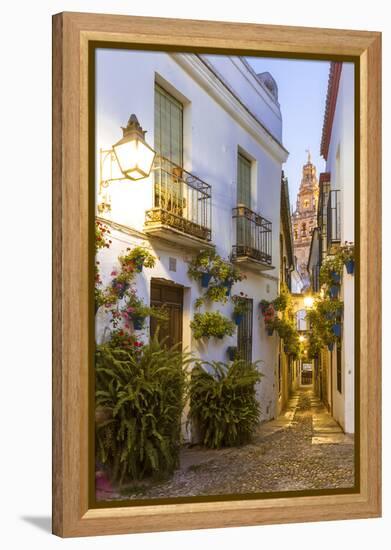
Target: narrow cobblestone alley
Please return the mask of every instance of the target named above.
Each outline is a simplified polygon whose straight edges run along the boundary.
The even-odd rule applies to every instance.
[[[282,491],[351,487],[354,483],[354,444],[353,436],[345,434],[310,389],[299,389],[291,398],[285,411],[275,420],[260,425],[253,443],[239,448],[230,448],[219,450],[206,450],[198,446],[186,447],[182,450],[180,467],[169,481],[149,485],[145,482],[122,489],[121,494],[113,494],[108,498],[165,498],[170,497]]]

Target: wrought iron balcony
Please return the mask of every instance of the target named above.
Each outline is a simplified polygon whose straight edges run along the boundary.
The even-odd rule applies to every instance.
[[[243,205],[238,205],[233,211],[233,216],[236,232],[236,243],[233,247],[232,254],[233,261],[244,262],[251,264],[256,264],[261,269],[272,269],[272,223]]]
[[[187,171],[163,157],[158,157],[154,164],[153,208],[146,212],[145,231],[149,234],[172,240],[181,240],[179,235],[184,235],[196,241],[210,242],[211,238],[211,186]],[[197,244],[185,239],[184,244],[197,246]]]
[[[327,248],[329,253],[334,251],[336,247],[340,244],[341,238],[341,215],[340,194],[340,190],[330,190],[328,199],[327,208]]]

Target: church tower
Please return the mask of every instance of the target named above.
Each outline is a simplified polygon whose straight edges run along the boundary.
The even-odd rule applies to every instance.
[[[302,177],[296,204],[296,209],[292,216],[292,226],[294,250],[294,254],[297,259],[297,269],[303,279],[304,287],[308,286],[309,282],[309,276],[307,266],[313,230],[317,225],[317,210],[319,190],[318,181],[316,174],[316,167],[312,164],[310,153],[308,150],[308,156],[307,163],[303,166]]]

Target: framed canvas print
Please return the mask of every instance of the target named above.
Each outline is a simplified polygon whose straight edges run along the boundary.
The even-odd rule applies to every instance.
[[[61,537],[371,517],[380,516],[380,43],[380,33],[72,13],[62,13],[53,17],[53,231],[54,253],[53,426],[53,532]]]

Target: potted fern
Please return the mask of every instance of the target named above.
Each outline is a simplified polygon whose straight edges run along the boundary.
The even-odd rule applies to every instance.
[[[256,385],[261,379],[262,375],[258,370],[258,362],[252,363],[237,359],[229,365],[218,361],[199,363],[192,370],[189,390],[190,398],[190,418],[199,428],[201,443],[208,448],[218,448],[242,445],[251,441],[259,422],[260,407],[256,395]]]

